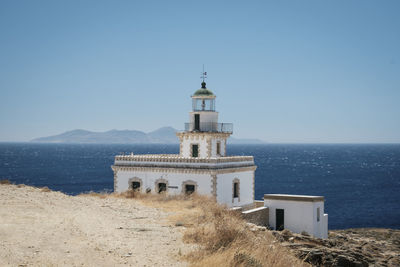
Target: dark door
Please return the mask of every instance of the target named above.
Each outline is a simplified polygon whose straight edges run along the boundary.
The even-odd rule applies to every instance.
[[[192,145],[192,157],[198,157],[198,145],[196,144],[197,145]]]
[[[276,209],[276,230],[280,231],[284,229],[284,209]]]
[[[200,131],[200,114],[195,114],[194,117],[195,115],[194,120],[195,118],[194,123],[194,130],[199,131]]]

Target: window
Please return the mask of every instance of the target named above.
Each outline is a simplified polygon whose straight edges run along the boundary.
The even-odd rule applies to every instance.
[[[320,209],[318,206],[317,211],[317,222],[321,221],[320,220]]]
[[[232,180],[232,203],[233,203],[237,202],[238,205],[240,201],[240,182],[239,178],[236,178]]]
[[[198,157],[199,152],[199,148],[198,144],[193,144],[192,147],[192,157]]]
[[[132,185],[132,190],[135,191],[140,191],[141,183],[138,181],[133,181],[131,187]]]
[[[189,195],[195,192],[195,185],[191,184],[186,184],[185,187],[185,194]]]
[[[130,190],[138,192],[141,192],[143,183],[142,179],[141,179],[137,177],[133,177],[128,180],[128,185]]]
[[[239,183],[237,182],[235,182],[233,188],[233,196],[234,198],[238,198],[239,196]]]
[[[191,180],[187,180],[182,183],[182,194],[184,194],[189,195],[195,193],[193,192],[197,192],[197,188],[198,186],[196,181]]]
[[[216,152],[217,155],[221,155],[221,142],[218,141],[217,143]]]
[[[166,191],[167,187],[166,183],[158,183],[158,193],[161,193]]]

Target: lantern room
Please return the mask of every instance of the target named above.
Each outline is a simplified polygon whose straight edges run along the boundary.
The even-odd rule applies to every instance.
[[[215,100],[216,96],[210,90],[206,88],[206,83],[202,81],[202,87],[196,91],[192,97],[192,107],[193,111],[215,111]]]

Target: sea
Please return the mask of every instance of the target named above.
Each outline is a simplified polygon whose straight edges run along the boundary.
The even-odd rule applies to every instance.
[[[272,193],[316,195],[325,196],[325,212],[329,214],[329,229],[339,229],[371,227],[400,229],[400,144],[267,144],[265,145],[229,145],[227,153],[231,155],[253,155],[257,166],[255,181],[255,198],[262,200],[263,194]],[[16,184],[23,184],[42,187],[46,186],[53,190],[61,191],[67,194],[74,195],[89,191],[102,192],[113,192],[113,173],[110,167],[113,163],[115,155],[123,153],[148,154],[179,154],[179,145],[151,144],[124,145],[120,144],[49,144],[27,143],[0,143],[0,179],[7,179]]]

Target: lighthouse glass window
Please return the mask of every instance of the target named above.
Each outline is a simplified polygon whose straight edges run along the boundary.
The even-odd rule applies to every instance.
[[[193,110],[196,111],[215,111],[215,103],[214,99],[201,99],[195,98],[197,99],[193,99]]]

